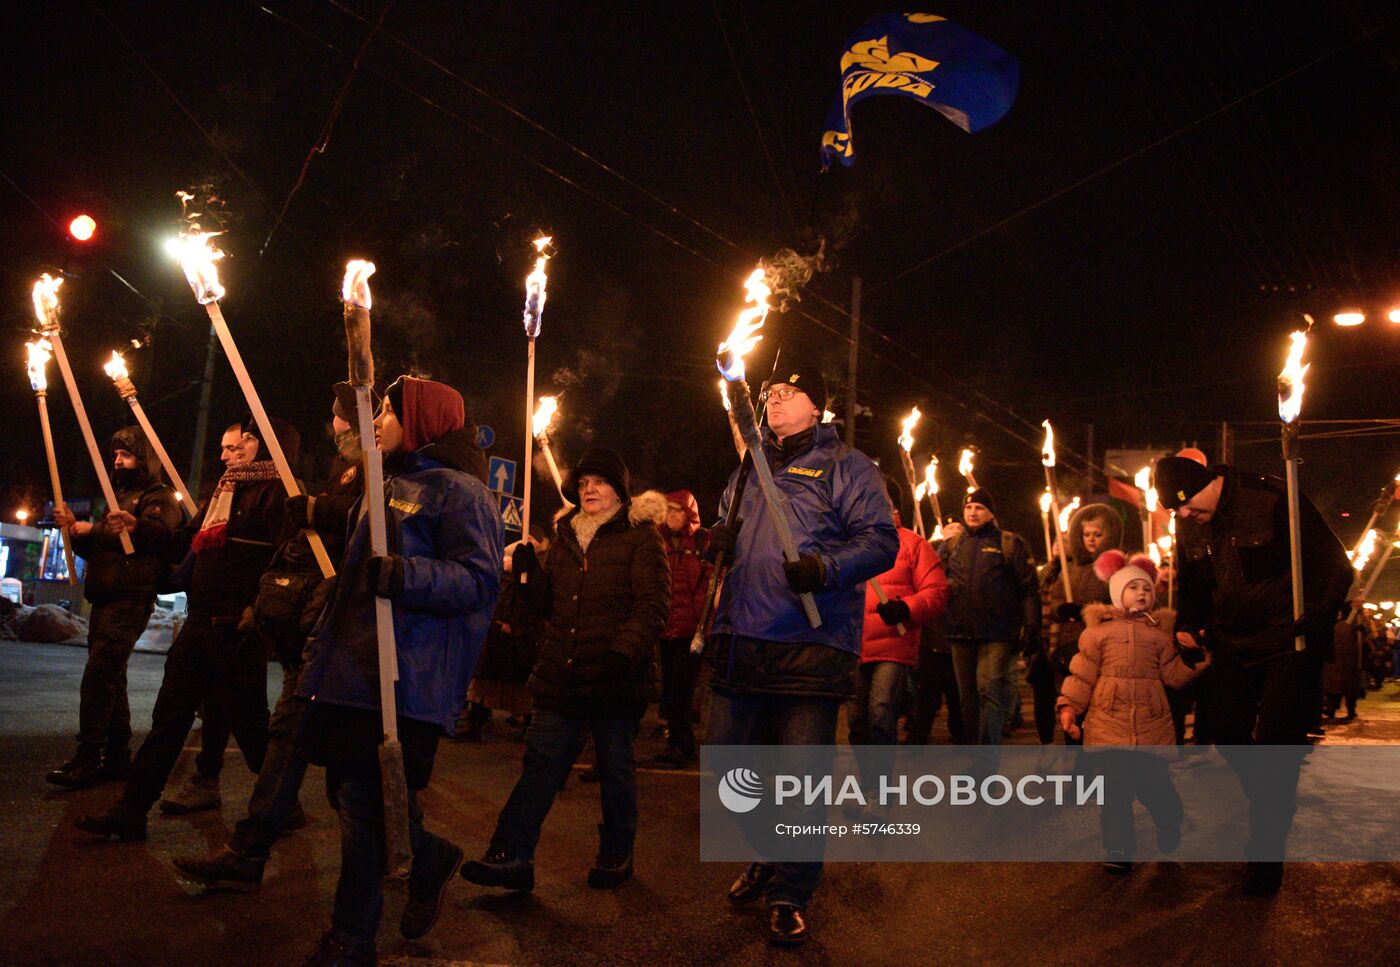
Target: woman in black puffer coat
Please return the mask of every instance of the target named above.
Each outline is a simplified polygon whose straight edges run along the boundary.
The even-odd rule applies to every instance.
[[[653,491],[629,499],[627,467],[615,452],[598,447],[585,452],[565,485],[565,498],[578,505],[562,516],[544,568],[539,567],[531,544],[517,546],[512,559],[516,579],[529,575],[517,588],[516,603],[544,618],[538,657],[528,686],[535,703],[521,775],[504,808],[484,859],[466,864],[461,874],[474,883],[525,891],[533,888],[533,855],[543,822],[588,735],[592,735],[597,756],[603,812],[600,849],[587,881],[596,888],[613,887],[630,878],[637,816],[633,745],[642,713],[658,692],[653,650],[668,620],[670,601],[669,566],[657,527],[665,512],[665,496]]]

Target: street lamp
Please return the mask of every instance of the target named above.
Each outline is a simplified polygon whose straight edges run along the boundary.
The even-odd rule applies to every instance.
[[[1400,323],[1400,308],[1393,308],[1389,310],[1387,318],[1390,323]]]
[[[1335,324],[1342,327],[1353,327],[1358,326],[1364,323],[1366,318],[1364,313],[1359,311],[1350,310],[1334,314],[1334,320]]]
[[[25,509],[21,509],[16,512],[16,520],[22,525],[26,523],[29,517],[29,512]]]

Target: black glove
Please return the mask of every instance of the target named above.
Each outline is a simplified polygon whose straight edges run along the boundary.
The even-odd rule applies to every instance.
[[[824,567],[820,558],[810,554],[800,554],[798,562],[784,562],[783,567],[789,586],[797,593],[814,593],[824,590]]]
[[[1305,611],[1303,615],[1294,621],[1291,631],[1292,636],[1306,636],[1310,634],[1331,634],[1336,617],[1336,612],[1331,610],[1319,609]]]
[[[306,494],[300,494],[286,498],[285,503],[286,513],[288,517],[298,528],[315,526],[312,517],[312,508],[314,504],[314,498]]]
[[[910,609],[906,602],[900,599],[892,599],[876,606],[876,612],[885,624],[892,627],[902,623],[907,625],[910,621],[911,615]]]
[[[603,679],[616,681],[623,680],[630,680],[632,676],[632,662],[630,657],[620,652],[610,651],[604,654],[601,664],[601,671]]]
[[[711,563],[715,562],[720,554],[724,554],[732,560],[737,545],[738,533],[743,521],[735,520],[734,524],[720,523],[710,529],[705,556]]]
[[[538,569],[539,563],[537,554],[532,543],[521,541],[512,552],[512,572],[518,576]]]
[[[1072,621],[1078,622],[1082,622],[1082,606],[1079,604],[1068,602],[1060,605],[1056,611],[1056,618],[1060,623],[1064,623]]]
[[[403,590],[404,578],[403,560],[399,555],[372,556],[366,564],[367,584],[374,594],[380,597],[395,597]]]

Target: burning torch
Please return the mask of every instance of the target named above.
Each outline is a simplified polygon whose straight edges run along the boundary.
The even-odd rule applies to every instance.
[[[1311,365],[1303,365],[1302,358],[1307,346],[1307,331],[1296,331],[1291,334],[1290,348],[1285,365],[1278,377],[1278,401],[1279,415],[1282,422],[1282,451],[1285,462],[1289,520],[1291,577],[1293,604],[1293,616],[1296,622],[1304,614],[1304,595],[1301,552],[1300,499],[1297,474],[1298,456],[1299,419],[1305,389],[1304,378]],[[1305,638],[1299,634],[1295,639],[1295,650],[1301,652],[1306,648]]]
[[[1363,530],[1362,542],[1366,539],[1366,535],[1376,523],[1378,519],[1388,511],[1392,503],[1400,492],[1400,474],[1396,474],[1393,482],[1383,487],[1379,496],[1373,505],[1370,516]],[[1357,546],[1350,551],[1348,556],[1354,559],[1362,546],[1359,540]]]
[[[104,371],[112,380],[121,398],[128,403],[137,421],[173,484],[187,514],[193,516],[198,507],[157,435],[137,397],[137,392],[130,378],[124,359],[120,353],[114,350],[111,359],[104,367]]]
[[[974,469],[975,451],[970,448],[963,448],[960,453],[959,468],[959,474],[967,480],[967,492],[971,493],[980,488],[974,476]]]
[[[65,508],[47,406],[47,388],[46,367],[51,355],[51,345],[44,337],[26,344],[28,354],[27,361],[29,380],[36,397],[45,447],[55,508]],[[77,580],[74,566],[70,529],[66,527],[62,529],[65,560],[70,585],[77,585]]]
[[[342,288],[343,314],[347,340],[349,380],[355,391],[358,428],[365,467],[364,501],[369,522],[371,553],[376,556],[388,555],[387,528],[382,456],[375,439],[371,393],[374,380],[374,367],[371,344],[371,318],[372,296],[368,280],[376,270],[373,262],[358,259],[347,262]],[[407,798],[402,749],[397,730],[397,704],[394,684],[399,679],[397,648],[391,600],[378,594],[374,595],[381,712],[382,741],[378,749],[383,797],[387,860],[391,876],[406,876],[412,864]]]
[[[745,380],[744,355],[752,349],[762,337],[758,334],[770,309],[767,300],[771,293],[762,268],[758,268],[746,279],[747,301],[754,305],[740,312],[734,328],[718,349],[717,364],[722,375],[731,385],[731,410],[752,458],[751,462],[757,475],[769,513],[772,517],[782,545],[785,558],[790,563],[797,563],[799,555],[783,503],[764,452],[748,385]],[[812,594],[805,592],[799,596],[811,628],[820,627],[822,622]]]
[[[1042,462],[1045,473],[1047,490],[1057,529],[1056,533],[1061,573],[1067,603],[1073,603],[1073,591],[1067,564],[1067,558],[1065,544],[1064,527],[1060,522],[1061,511],[1058,502],[1055,477],[1056,456],[1053,427],[1048,419],[1041,423],[1045,430],[1045,435],[1042,451]]]
[[[1400,526],[1398,526],[1393,541],[1388,542],[1357,600],[1364,601],[1372,592],[1381,572],[1385,569],[1394,549],[1400,542]],[[1354,606],[1347,619],[1348,623],[1354,624],[1359,614],[1359,608]]]
[[[902,422],[902,428],[898,440],[900,451],[900,458],[911,494],[917,489],[915,471],[912,460],[913,432],[921,417],[920,409],[916,405]],[[913,510],[913,530],[922,537],[925,533],[920,503],[916,497],[912,502]]]
[[[1039,505],[1042,521],[1046,553],[1046,559],[1047,565],[1054,556],[1050,524],[1050,514],[1052,506],[1052,496],[1048,486],[1039,499]]]
[[[535,374],[535,341],[541,330],[542,316],[547,296],[547,280],[546,265],[553,253],[545,250],[551,246],[552,236],[540,236],[533,241],[537,254],[533,269],[525,279],[525,299],[523,320],[527,341],[527,361],[525,419],[526,440],[522,506],[522,536],[528,539],[531,514],[533,444],[534,440],[533,427],[535,416],[534,390]],[[528,575],[522,574],[519,582],[526,583]]]
[[[937,478],[937,473],[939,462],[936,454],[931,454],[929,463],[926,467],[925,472],[924,490],[930,501],[935,520],[934,527],[928,537],[932,540],[942,540],[942,516],[938,496],[940,488]]]
[[[548,431],[558,410],[557,396],[545,396],[540,398],[532,419],[532,430],[535,438],[539,444],[561,499],[567,507],[572,505],[564,496],[562,477],[552,452],[548,435]]]
[[[57,360],[105,499],[110,512],[121,509],[114,492],[107,465],[98,446],[63,346],[60,329],[58,289],[62,283],[62,278],[52,278],[46,272],[35,285],[33,292],[34,307],[41,331],[51,346],[54,356]],[[129,555],[135,552],[129,534],[123,531],[118,534],[124,553]]]
[[[216,262],[223,257],[223,252],[212,246],[208,240],[220,233],[208,233],[192,229],[181,236],[178,247],[181,265],[198,303],[204,306],[254,417],[288,496],[300,495],[300,489],[218,304],[226,292],[219,280]],[[334,576],[335,570],[319,534],[312,530],[307,530],[307,539],[323,575],[327,578]]]
[[[1148,548],[1154,545],[1152,515],[1156,510],[1156,493],[1151,484],[1152,469],[1150,465],[1144,467],[1135,474],[1134,482],[1141,495],[1140,514],[1144,552],[1149,553]]]

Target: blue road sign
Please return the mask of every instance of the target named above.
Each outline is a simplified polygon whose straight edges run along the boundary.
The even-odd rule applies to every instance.
[[[522,499],[502,493],[499,497],[499,507],[503,523],[505,529],[523,533],[522,522]]]
[[[503,494],[513,494],[515,490],[515,482],[517,465],[515,461],[500,457],[492,456],[489,460],[489,466],[487,482],[490,489]]]
[[[492,427],[488,425],[479,425],[476,441],[477,445],[484,450],[493,446],[496,439],[496,435]]]

